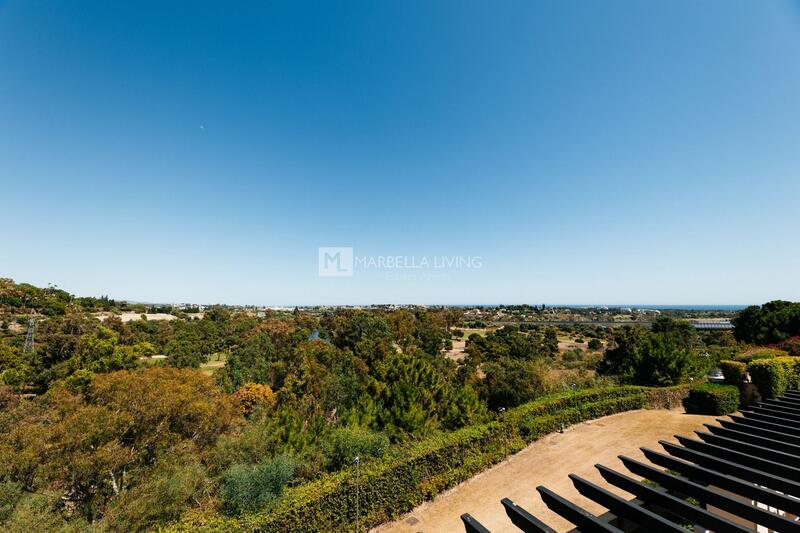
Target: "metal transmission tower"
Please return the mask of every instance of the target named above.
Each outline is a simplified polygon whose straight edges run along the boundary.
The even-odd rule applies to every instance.
[[[35,312],[32,312],[31,316],[29,317],[27,333],[25,343],[23,349],[23,353],[29,353],[33,352],[34,348],[35,322]]]

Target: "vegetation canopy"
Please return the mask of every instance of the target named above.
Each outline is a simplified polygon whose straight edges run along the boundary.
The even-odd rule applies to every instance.
[[[255,527],[319,530],[352,519],[353,460],[359,456],[364,474],[364,523],[375,524],[476,473],[542,435],[578,421],[628,409],[673,406],[686,394],[688,381],[701,381],[711,368],[721,365],[728,380],[743,383],[745,368],[764,395],[775,395],[798,381],[793,358],[786,357],[794,348],[793,304],[779,302],[744,311],[736,321],[745,333],[701,332],[676,312],[652,321],[652,326],[536,323],[547,318],[542,306],[502,306],[490,311],[442,307],[309,308],[286,311],[253,308],[144,306],[101,298],[77,298],[54,286],[43,289],[2,279],[0,291],[0,521],[13,529],[112,530],[136,531],[202,525],[237,529]],[[729,396],[704,388],[694,390],[691,404],[707,410],[727,411]],[[31,315],[34,321],[35,343],[25,346]]]

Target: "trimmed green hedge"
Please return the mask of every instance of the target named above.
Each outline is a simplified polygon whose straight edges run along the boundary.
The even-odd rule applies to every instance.
[[[761,348],[759,349],[753,350],[747,353],[743,353],[735,356],[734,359],[748,364],[752,361],[766,359],[775,359],[773,358],[788,356],[789,354],[782,350],[771,348]]]
[[[757,386],[760,394],[763,398],[773,398],[781,395],[790,387],[797,388],[800,383],[800,358],[790,357],[779,357],[770,359],[760,359],[754,360],[747,366],[753,383]]]
[[[684,407],[688,413],[715,415],[723,415],[730,414],[738,409],[740,395],[739,388],[733,385],[728,385],[705,383],[690,389],[688,395],[683,401]]]
[[[653,388],[649,387],[642,387],[646,398],[646,406],[650,409],[670,409],[678,407],[682,405],[682,400],[686,397],[692,384],[683,384],[674,386]]]
[[[495,421],[433,436],[420,442],[407,444],[392,451],[381,459],[361,466],[359,481],[360,524],[363,530],[400,516],[427,500],[484,470],[543,436],[575,423],[629,410],[653,407],[674,406],[677,398],[686,394],[687,386],[661,389],[650,389],[643,387],[618,387],[570,392],[549,396],[507,411]],[[236,518],[216,514],[211,510],[198,510],[171,526],[167,531],[352,531],[355,523],[356,471],[350,468],[289,489],[275,506],[257,513]]]
[[[725,378],[726,383],[732,385],[741,386],[742,383],[747,372],[747,364],[739,361],[727,360],[723,360],[719,362],[719,366]]]

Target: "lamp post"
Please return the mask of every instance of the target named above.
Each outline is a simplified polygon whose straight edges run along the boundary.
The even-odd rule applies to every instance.
[[[356,533],[358,533],[360,529],[360,514],[359,503],[360,475],[360,457],[356,456],[353,461],[356,466]]]

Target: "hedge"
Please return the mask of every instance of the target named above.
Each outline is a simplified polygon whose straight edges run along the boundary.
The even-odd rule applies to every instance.
[[[733,385],[724,385],[720,384],[704,383],[689,390],[688,396],[683,401],[684,407],[688,413],[713,415],[727,415],[737,410],[739,404],[740,396],[739,388]]]
[[[788,356],[788,353],[782,350],[771,348],[761,348],[740,354],[734,357],[735,360],[748,364],[753,361],[764,359],[775,359],[773,358]]]
[[[741,386],[744,380],[745,375],[747,371],[747,364],[739,361],[729,360],[723,360],[719,362],[719,366],[725,378],[726,384]]]
[[[678,407],[682,405],[682,400],[686,397],[692,384],[684,384],[675,386],[651,388],[652,387],[642,387],[647,400],[646,407],[650,409],[670,409]]]
[[[650,389],[643,387],[616,387],[555,394],[509,410],[493,422],[463,428],[449,433],[441,433],[416,443],[410,443],[393,450],[382,459],[362,465],[359,477],[360,528],[366,529],[400,516],[427,500],[484,470],[543,436],[575,423],[629,410],[653,407],[674,406],[678,398],[687,392],[686,385],[661,389]],[[286,490],[281,500],[271,508],[237,518],[217,514],[210,510],[197,510],[185,516],[182,521],[169,527],[166,531],[352,531],[355,523],[356,472],[352,467]]]
[[[800,358],[790,357],[777,357],[777,358],[753,360],[748,366],[749,371],[752,381],[757,387],[761,396],[765,398],[773,398],[781,395],[790,387],[797,388],[800,383]]]

